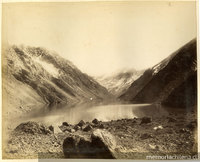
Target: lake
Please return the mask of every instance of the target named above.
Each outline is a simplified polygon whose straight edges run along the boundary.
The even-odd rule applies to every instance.
[[[101,121],[105,121],[116,120],[126,118],[132,118],[137,117],[135,118],[146,116],[156,117],[165,116],[169,114],[169,111],[164,107],[160,105],[150,104],[125,104],[123,105],[112,105],[90,106],[80,106],[69,108],[64,107],[51,110],[47,109],[49,108],[44,108],[42,111],[36,112],[31,113],[25,117],[21,118],[19,122],[18,123],[29,121],[35,121],[44,123],[50,125],[60,125],[65,121],[71,124],[75,124],[79,122],[81,120],[87,121],[91,121],[96,118]]]

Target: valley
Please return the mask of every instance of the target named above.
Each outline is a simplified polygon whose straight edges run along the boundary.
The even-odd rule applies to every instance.
[[[3,63],[2,67],[3,79],[3,119],[4,157],[7,158],[45,158],[66,158],[75,156],[85,158],[94,156],[93,154],[81,153],[80,141],[83,140],[83,146],[89,149],[93,148],[94,140],[97,138],[102,144],[96,144],[108,153],[112,153],[108,157],[120,159],[135,159],[133,158],[145,159],[145,155],[161,155],[168,153],[195,155],[197,151],[197,72],[196,49],[196,39],[194,39],[170,55],[165,59],[154,66],[143,71],[132,70],[123,72],[107,77],[94,78],[82,72],[71,62],[63,58],[56,53],[40,47],[18,46],[13,46],[3,49]],[[104,139],[104,134],[112,137],[109,142]],[[69,149],[68,146],[73,146],[72,152],[65,152],[65,149]],[[98,158],[104,158],[100,151]],[[118,147],[111,146],[116,142]],[[63,143],[68,140],[67,146]],[[42,140],[42,146],[38,145]],[[98,135],[94,135],[97,130]],[[30,149],[25,150],[26,147]]]

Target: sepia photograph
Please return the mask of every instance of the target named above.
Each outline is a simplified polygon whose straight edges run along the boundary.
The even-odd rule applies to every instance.
[[[198,42],[197,31],[197,1],[170,1],[97,1],[65,2],[2,2],[1,66],[2,76],[2,159],[111,159],[152,160],[194,160],[198,158],[197,99],[197,46]]]

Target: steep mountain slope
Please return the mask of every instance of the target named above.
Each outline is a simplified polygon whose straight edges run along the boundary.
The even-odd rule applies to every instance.
[[[76,103],[84,102],[94,100],[102,100],[110,95],[107,90],[98,83],[91,77],[83,73],[70,62],[64,59],[55,53],[42,48],[18,46],[13,46],[3,50],[3,94],[6,100],[4,103],[12,105],[14,107],[18,106],[21,107],[27,107],[23,109],[26,109],[30,105],[36,105],[38,104],[52,106],[56,104],[66,104],[70,105]]]
[[[196,49],[196,38],[185,45],[177,51],[152,68],[146,70],[142,76],[132,84],[128,90],[124,94],[120,96],[120,99],[132,102],[142,102],[140,103],[149,102],[157,102],[172,106],[181,107],[187,107],[191,106],[196,105],[196,100],[195,89],[197,89],[197,82],[195,78],[197,72]],[[187,98],[191,100],[187,102],[182,101]]]
[[[125,92],[136,79],[140,77],[143,72],[144,71],[128,70],[124,70],[124,71],[116,73],[111,76],[107,76],[97,77],[96,80],[102,85],[107,88],[109,92],[118,97],[119,96]]]
[[[170,106],[181,107],[189,107],[195,105],[197,105],[197,73],[193,73],[179,86],[175,88],[173,92],[163,101],[163,104]]]

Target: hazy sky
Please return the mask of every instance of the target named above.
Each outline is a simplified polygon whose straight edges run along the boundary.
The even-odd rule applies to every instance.
[[[75,3],[33,3],[3,4],[3,42],[11,44],[23,44],[33,46],[41,46],[55,51],[67,59],[71,61],[79,68],[83,71],[91,75],[99,75],[106,74],[124,68],[144,69],[154,65],[166,57],[196,36],[196,11],[195,2],[107,2],[79,2]]]

